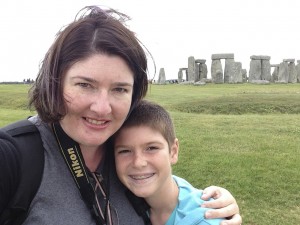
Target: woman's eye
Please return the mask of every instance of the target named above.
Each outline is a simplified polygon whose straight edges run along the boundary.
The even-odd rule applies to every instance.
[[[122,150],[118,150],[117,153],[120,154],[125,154],[130,152],[130,150],[124,149]]]
[[[126,93],[129,91],[125,88],[119,87],[118,87],[113,90],[119,93]]]
[[[85,88],[88,88],[92,86],[88,83],[77,83],[78,86]]]

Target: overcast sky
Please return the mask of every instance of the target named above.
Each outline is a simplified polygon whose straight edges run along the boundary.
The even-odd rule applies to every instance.
[[[157,69],[156,80],[160,68],[164,67],[167,79],[177,78],[178,69],[187,66],[189,56],[193,56],[197,59],[205,59],[210,77],[211,55],[217,53],[234,53],[235,61],[242,62],[242,67],[249,72],[250,55],[266,55],[271,56],[271,64],[281,63],[283,59],[292,58],[300,61],[300,0],[294,0],[212,0],[203,1],[197,0],[174,1],[154,0],[149,1],[133,0],[39,0],[17,0],[19,1],[9,0],[0,2],[0,63],[1,67],[0,81],[21,81],[25,78],[35,79],[39,65],[44,55],[53,41],[58,30],[73,20],[77,12],[86,5],[96,4],[111,7],[127,14],[131,17],[130,27],[150,51],[154,57]],[[149,63],[150,77],[153,77],[153,65]]]

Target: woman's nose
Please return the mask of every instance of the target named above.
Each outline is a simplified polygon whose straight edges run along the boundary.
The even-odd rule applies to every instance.
[[[106,91],[100,91],[100,93],[99,93],[93,97],[92,102],[90,107],[91,111],[95,112],[100,115],[105,115],[110,113],[112,108],[111,109],[111,104],[108,92]]]

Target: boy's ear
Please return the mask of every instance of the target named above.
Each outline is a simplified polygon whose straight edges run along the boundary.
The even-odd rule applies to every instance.
[[[179,144],[179,142],[177,138],[175,138],[174,142],[171,147],[170,150],[170,157],[171,165],[176,164],[178,160]]]

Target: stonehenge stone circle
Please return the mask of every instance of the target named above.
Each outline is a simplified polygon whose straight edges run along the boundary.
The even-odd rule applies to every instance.
[[[206,59],[196,59],[192,56],[188,57],[188,67],[179,68],[177,81],[176,79],[166,81],[166,77],[164,68],[161,68],[159,72],[158,84],[173,83],[178,83],[199,85],[203,85],[208,82],[217,84],[228,83],[234,84],[235,83],[244,83],[246,82],[258,84],[281,83],[300,83],[300,60],[296,60],[292,58],[283,59],[281,63],[277,64],[270,64],[271,57],[266,55],[250,55],[250,66],[248,76],[247,75],[247,70],[242,67],[242,63],[235,61],[233,53],[220,53],[211,55],[212,62],[211,63],[211,78],[207,78],[208,68],[207,70]],[[226,62],[223,71],[222,60]],[[275,68],[274,69],[271,75],[271,68]]]

